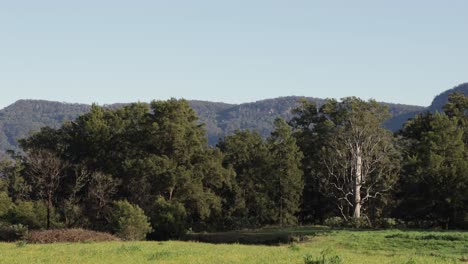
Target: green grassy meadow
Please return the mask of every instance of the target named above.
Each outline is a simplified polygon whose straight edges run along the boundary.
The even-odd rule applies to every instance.
[[[190,235],[187,239],[195,239],[213,243],[182,241],[154,242],[134,242],[72,243],[40,245],[17,243],[0,243],[0,263],[183,263],[219,263],[304,263],[304,256],[319,257],[324,250],[332,251],[342,259],[344,263],[459,263],[468,262],[468,233],[452,231],[448,232],[409,231],[391,230],[377,231],[337,230],[315,227],[289,229],[264,229],[256,231],[252,231],[210,234],[198,234]],[[301,241],[277,245],[258,245],[263,241],[273,244],[277,239],[281,240],[285,239]],[[244,245],[235,242],[251,244],[257,245]],[[214,243],[234,243],[232,244],[212,244]]]

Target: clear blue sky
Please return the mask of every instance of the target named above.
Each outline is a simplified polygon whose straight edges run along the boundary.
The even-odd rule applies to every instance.
[[[122,0],[38,1],[15,0],[0,2],[0,108],[20,99],[43,99],[87,103],[96,102],[101,104],[117,102],[144,101],[174,97],[239,103],[280,96],[297,95],[340,98],[351,95],[383,101],[428,105],[436,94],[468,80],[468,0],[388,0],[348,1],[240,0],[232,1]]]

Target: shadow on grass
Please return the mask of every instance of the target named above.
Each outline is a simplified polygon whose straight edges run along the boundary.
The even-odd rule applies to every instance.
[[[185,241],[194,241],[215,244],[233,244],[256,245],[264,245],[275,246],[284,244],[305,242],[314,237],[325,235],[333,231],[332,229],[321,227],[297,227],[295,228],[267,228],[252,230],[232,231],[228,232],[210,233],[200,233],[188,234],[180,240]]]
[[[390,229],[363,229],[341,228],[331,228],[319,226],[303,226],[301,227],[281,228],[277,227],[265,228],[260,229],[210,233],[196,233],[188,234],[181,238],[182,241],[192,241],[215,244],[234,244],[257,245],[267,245],[274,246],[286,244],[306,242],[310,240],[314,237],[330,235],[332,233],[340,232],[351,233],[368,233],[372,237],[374,232],[391,231],[391,234],[382,234],[382,239],[408,239],[416,241],[419,240],[433,240],[456,241],[468,241],[468,232],[439,231],[435,230]]]

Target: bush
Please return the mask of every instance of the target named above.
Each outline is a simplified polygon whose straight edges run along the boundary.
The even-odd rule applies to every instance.
[[[28,228],[25,226],[20,224],[18,225],[12,225],[5,223],[0,223],[0,241],[5,241],[9,242],[16,241],[24,239],[28,237]]]
[[[187,230],[186,223],[186,212],[184,206],[181,204],[176,202],[166,201],[163,197],[159,197],[155,202],[151,217],[152,223],[153,228],[155,228],[155,233],[151,234],[151,238],[161,240],[165,240],[171,238],[180,238],[185,234]]]
[[[12,209],[10,218],[13,223],[17,224],[21,224],[27,226],[31,229],[45,229],[47,225],[47,209],[44,203],[40,201],[19,201]],[[54,216],[55,214],[52,210],[51,217],[51,221],[53,226],[57,226]]]
[[[53,243],[78,242],[98,242],[115,241],[119,241],[119,239],[111,234],[93,231],[81,229],[54,229],[56,230],[36,231],[32,231],[27,240],[27,242],[32,243],[40,243],[44,244]]]
[[[143,210],[139,207],[131,204],[127,201],[118,201],[114,203],[111,214],[111,225],[113,228],[113,230],[117,236],[125,240],[144,240],[147,234],[153,231],[149,222],[149,218],[145,215]]]
[[[435,228],[440,227],[440,225],[437,221],[429,220],[414,220],[412,221],[407,221],[406,223],[406,227],[409,228],[416,228],[427,229],[431,229]]]
[[[330,217],[332,218],[328,218],[324,221],[324,225],[330,227],[343,227],[345,222],[343,218],[339,217]]]
[[[0,192],[0,219],[4,219],[13,206],[13,203],[10,198],[6,192]]]
[[[369,221],[367,219],[360,217],[362,218],[353,218],[347,223],[348,227],[355,228],[369,228],[371,227]]]
[[[395,228],[397,227],[399,223],[396,219],[392,218],[382,218],[380,222],[380,226],[383,228],[390,229]]]

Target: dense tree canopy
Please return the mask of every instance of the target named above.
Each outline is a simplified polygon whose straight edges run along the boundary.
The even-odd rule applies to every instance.
[[[190,106],[194,109],[199,117],[199,121],[205,124],[206,132],[210,145],[215,145],[219,138],[231,134],[237,130],[243,130],[248,129],[258,131],[262,136],[266,137],[272,132],[274,119],[279,116],[287,120],[292,117],[291,109],[295,106],[297,101],[300,97],[291,96],[259,101],[252,103],[238,104],[231,104],[202,101],[189,101]],[[5,108],[0,110],[0,158],[9,148],[16,151],[20,150],[18,140],[29,136],[33,132],[37,132],[43,127],[59,128],[65,122],[74,120],[81,115],[88,113],[91,109],[91,105],[64,103],[40,100],[20,100]],[[396,104],[385,104],[390,107],[391,113],[396,118],[388,121],[387,127],[393,129],[399,129],[408,118],[414,116],[414,112],[422,111],[425,107]],[[118,103],[104,106],[109,109],[117,109],[126,105]],[[321,104],[324,99],[308,98],[306,100]],[[406,119],[398,118],[410,114]]]
[[[450,101],[445,108],[447,113],[421,114],[407,124],[401,133],[405,141],[406,146],[403,153],[404,163],[400,184],[401,192],[401,203],[397,213],[402,217],[418,222],[426,220],[429,226],[440,225],[456,227],[461,227],[468,215],[468,146],[466,141],[467,125],[468,96],[456,94],[450,96]]]
[[[383,122],[390,116],[387,107],[373,100],[366,101],[353,97],[322,102],[320,107],[305,99],[294,109],[289,123],[278,117],[272,123],[272,132],[266,136],[251,130],[239,130],[221,139],[216,147],[208,145],[205,127],[186,100],[153,101],[149,104],[137,103],[115,108],[92,106],[88,112],[58,128],[47,127],[20,142],[23,150],[0,162],[0,221],[13,225],[24,225],[32,229],[79,227],[111,232],[129,240],[145,238],[164,239],[181,237],[188,231],[232,230],[273,225],[291,225],[313,223],[329,223],[334,219],[344,225],[383,227],[385,218],[394,217],[404,220],[408,226],[462,228],[468,225],[468,157],[467,134],[468,98],[462,94],[453,94],[444,109],[446,113],[422,114],[409,121],[401,132],[394,135],[383,127]]]
[[[218,150],[208,147],[204,131],[195,114],[186,101],[180,100],[171,100],[167,101],[154,101],[149,106],[145,104],[133,104],[117,110],[111,110],[96,106],[92,107],[90,112],[56,130],[46,129],[22,142],[22,146],[27,150],[41,149],[46,148],[54,151],[66,161],[75,166],[83,167],[86,172],[84,177],[79,178],[73,171],[67,176],[68,182],[72,187],[78,181],[85,181],[79,192],[87,193],[85,202],[90,210],[95,223],[104,220],[106,208],[115,197],[125,198],[144,209],[148,215],[161,199],[175,205],[180,204],[186,211],[186,224],[195,226],[200,225],[214,213],[221,211],[221,199],[218,194],[229,181],[234,173],[222,165],[222,155]],[[71,193],[66,193],[63,197],[69,197]]]
[[[269,224],[292,225],[297,223],[297,214],[300,204],[303,186],[302,172],[300,165],[302,155],[292,134],[291,129],[283,119],[276,119],[274,126],[274,130],[269,138],[265,141],[258,133],[247,131],[239,131],[223,140],[219,144],[220,149],[225,153],[225,164],[232,166],[236,173],[229,195],[231,207],[229,217],[235,227],[254,227]]]
[[[391,133],[381,127],[382,123],[388,116],[388,112],[385,107],[372,100],[368,102],[355,98],[346,98],[339,102],[330,99],[318,110],[314,105],[304,102],[295,112],[297,116],[291,121],[303,151],[306,155],[306,160],[303,164],[305,172],[309,174],[307,183],[313,186],[306,186],[306,198],[311,199],[315,206],[320,206],[320,202],[334,202],[344,218],[361,218],[361,209],[368,211],[369,200],[380,198],[388,194],[398,175],[398,160]],[[322,195],[313,194],[320,191]]]

